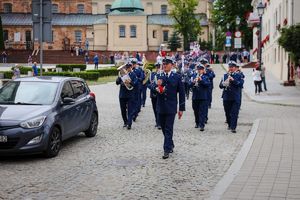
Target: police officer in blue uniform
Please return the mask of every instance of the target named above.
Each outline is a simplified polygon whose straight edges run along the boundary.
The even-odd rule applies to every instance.
[[[192,69],[190,69],[188,65],[186,64],[188,63],[184,64],[183,74],[182,76],[182,80],[184,84],[186,98],[189,99],[190,89],[190,78],[192,77],[193,73]]]
[[[190,82],[192,86],[193,93],[192,100],[192,106],[194,111],[195,121],[195,128],[199,128],[200,126],[200,131],[204,131],[205,124],[206,118],[206,113],[208,109],[208,103],[209,87],[211,83],[209,78],[205,73],[205,68],[202,64],[198,64],[200,65],[197,65],[197,72],[193,74],[193,75]]]
[[[128,130],[130,130],[132,125],[132,122],[135,110],[134,100],[135,98],[135,93],[134,88],[138,86],[138,81],[136,76],[132,71],[132,65],[131,63],[127,63],[124,67],[126,69],[120,69],[122,70],[126,70],[128,75],[130,79],[124,80],[127,82],[125,83],[123,82],[122,77],[118,77],[116,81],[116,85],[120,85],[119,98],[121,112],[124,124],[123,127],[127,127]],[[133,89],[129,88],[133,86]]]
[[[241,91],[243,87],[244,81],[240,73],[237,72],[237,66],[236,62],[232,61],[231,60],[228,64],[229,68],[228,73],[224,74],[224,75],[219,85],[220,88],[223,89],[222,97],[223,99],[223,103],[226,119],[227,124],[228,122],[228,128],[232,133],[236,133],[236,130],[239,112],[240,108],[241,96]]]
[[[213,79],[215,78],[215,74],[211,67],[210,68],[209,61],[207,60],[208,59],[202,58],[200,62],[205,66],[205,72],[208,77],[209,77],[210,81],[210,86],[208,92],[209,92],[208,101],[208,108],[211,108],[212,98],[212,94],[214,86],[213,83]]]
[[[150,90],[150,96],[153,110],[155,118],[156,125],[154,126],[156,127],[160,130],[161,128],[159,118],[159,116],[157,112],[157,98],[158,92],[157,92],[155,87],[152,86],[156,84],[157,84],[157,77],[160,70],[161,65],[159,63],[155,63],[156,70],[155,72],[151,72],[151,74],[147,85]]]
[[[141,95],[141,106],[145,107],[147,96],[147,83],[143,84],[142,84]],[[143,80],[144,80],[146,76],[144,71],[142,67],[143,67],[143,62],[139,61],[138,64],[140,68],[141,70],[142,68],[143,76]],[[141,82],[143,83],[143,81]]]
[[[135,93],[135,111],[133,119],[134,122],[138,116],[138,115],[141,110],[141,99],[142,87],[142,83],[144,79],[144,73],[142,69],[137,65],[138,63],[137,59],[132,57],[131,62],[133,66],[133,71],[135,74],[137,78],[138,86],[134,89]]]
[[[173,152],[174,145],[173,138],[173,129],[175,117],[177,112],[180,120],[185,110],[185,95],[184,88],[181,77],[178,73],[175,73],[171,71],[174,64],[172,58],[166,57],[163,61],[163,65],[164,73],[158,76],[157,84],[154,84],[153,87],[157,90],[158,94],[157,99],[157,111],[164,136],[164,144],[163,146],[164,150],[164,154],[162,158],[165,159],[169,158],[169,154]],[[177,110],[177,106],[178,102],[177,95],[179,92],[179,111]]]

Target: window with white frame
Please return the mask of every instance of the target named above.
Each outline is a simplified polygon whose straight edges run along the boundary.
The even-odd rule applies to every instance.
[[[86,13],[85,12],[84,4],[78,4],[77,7],[77,13],[82,14]]]
[[[58,13],[59,12],[58,8],[58,4],[52,4],[52,13]]]
[[[82,41],[82,32],[83,31],[77,30],[75,32],[75,41],[78,43]]]
[[[130,28],[130,37],[132,38],[136,38],[137,36],[137,27],[135,25],[131,25]]]
[[[161,5],[161,14],[167,14],[167,5]]]
[[[126,37],[126,33],[125,28],[127,28],[123,25],[120,25],[119,28],[119,37],[121,38],[125,38]]]

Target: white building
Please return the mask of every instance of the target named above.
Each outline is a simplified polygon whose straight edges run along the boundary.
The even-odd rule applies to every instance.
[[[274,75],[283,82],[288,79],[288,70],[287,66],[288,60],[288,55],[284,49],[278,45],[278,41],[280,34],[280,30],[281,28],[300,23],[300,0],[252,0],[253,11],[248,19],[249,25],[254,27],[253,30],[253,56],[254,60],[257,60],[258,38],[258,30],[256,26],[259,24],[259,18],[257,12],[257,7],[260,2],[264,3],[265,7],[264,14],[262,20],[262,42],[263,46],[262,55],[262,60],[266,69]]]

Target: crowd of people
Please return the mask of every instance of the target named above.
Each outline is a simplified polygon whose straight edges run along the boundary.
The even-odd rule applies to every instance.
[[[174,121],[177,113],[180,120],[186,108],[185,104],[186,100],[190,98],[190,92],[192,92],[192,105],[195,121],[195,127],[201,131],[205,131],[205,125],[208,121],[208,113],[213,97],[212,92],[214,88],[214,81],[215,75],[214,71],[210,65],[210,55],[206,52],[199,52],[191,51],[181,55],[177,54],[169,56],[161,52],[157,57],[157,61],[155,64],[155,69],[148,77],[143,68],[143,63],[134,58],[129,59],[127,63],[119,68],[120,74],[115,83],[120,86],[119,99],[122,117],[124,123],[123,127],[130,130],[134,121],[136,121],[143,105],[145,104],[144,88],[149,89],[155,120],[154,124],[158,129],[162,130],[164,137],[164,143],[163,148],[164,150],[163,159],[167,159],[172,152],[175,146],[173,140],[173,131]],[[234,61],[228,62],[228,72],[224,74],[219,86],[223,91],[222,97],[226,120],[229,129],[232,133],[236,133],[237,123],[242,97],[242,90],[245,76],[239,69],[239,65]]]

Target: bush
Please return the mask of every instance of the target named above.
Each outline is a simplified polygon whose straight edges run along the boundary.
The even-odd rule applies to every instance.
[[[118,68],[105,68],[107,69],[92,70],[88,70],[85,72],[93,72],[98,73],[98,77],[113,76],[117,76],[119,72],[117,69]]]
[[[1,71],[0,73],[4,74],[4,79],[12,79],[13,73],[12,71]]]
[[[85,71],[87,67],[85,64],[60,64],[56,65],[56,68],[62,68],[63,71],[70,71],[72,72],[74,68],[79,68],[81,72],[82,71]]]
[[[31,72],[32,71],[32,67],[29,67],[19,66],[20,72],[20,74],[24,75],[28,75],[29,70]],[[38,68],[38,73],[40,73],[40,68]],[[13,72],[14,67],[12,67],[11,69]],[[43,67],[43,72],[45,72],[45,70]]]
[[[77,77],[87,80],[97,80],[99,77],[99,73],[95,72],[46,72],[42,74],[44,75],[42,76],[60,76],[73,77]]]

